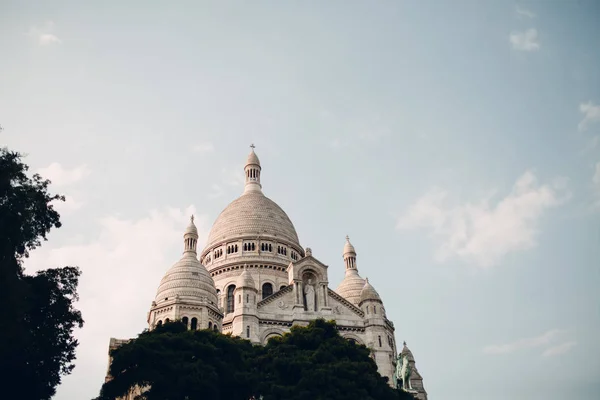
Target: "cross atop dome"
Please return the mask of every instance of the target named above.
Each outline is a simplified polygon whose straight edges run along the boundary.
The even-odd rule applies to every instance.
[[[250,146],[250,147],[252,150],[253,151],[254,151],[255,145],[252,143]]]

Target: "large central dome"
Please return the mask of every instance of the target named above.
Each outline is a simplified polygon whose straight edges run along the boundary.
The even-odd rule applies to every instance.
[[[301,251],[298,235],[288,215],[273,201],[263,194],[260,181],[261,169],[260,162],[253,149],[247,159],[244,170],[245,174],[245,186],[244,193],[225,208],[218,217],[212,227],[205,247],[204,254],[210,249],[225,242],[242,239],[269,239],[290,245]]]
[[[206,247],[209,248],[220,242],[235,238],[252,236],[261,238],[270,237],[283,240],[299,246],[299,240],[295,228],[286,213],[274,202],[268,198],[260,191],[248,191],[228,205],[217,218],[210,232]]]

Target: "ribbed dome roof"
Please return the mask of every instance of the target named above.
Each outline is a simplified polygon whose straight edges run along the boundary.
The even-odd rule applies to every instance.
[[[260,166],[260,162],[259,159],[255,153],[253,149],[249,155],[248,154],[246,165],[251,165],[251,164]]]
[[[213,225],[208,237],[206,250],[219,242],[243,236],[265,237],[270,236],[287,241],[300,246],[298,237],[295,228],[286,213],[274,202],[268,198],[260,191],[245,193],[240,197],[229,204],[220,214]]]
[[[193,215],[190,219],[190,222],[187,227],[185,231],[184,235],[191,235],[196,237],[197,239],[198,235],[198,231],[196,226],[194,223],[194,217]]]
[[[336,290],[336,292],[347,300],[356,305],[360,303],[361,294],[362,290],[365,285],[365,280],[359,276],[357,270],[347,270],[346,275]]]
[[[206,269],[198,260],[195,252],[190,251],[184,253],[183,257],[168,270],[162,279],[158,288],[155,303],[160,303],[167,298],[170,300],[178,296],[182,300],[198,300],[202,298],[208,298],[208,301],[216,305],[217,303],[217,295],[215,286],[212,278]]]
[[[346,242],[344,246],[343,254],[353,253],[357,254],[356,253],[354,246],[350,243],[349,238],[350,237],[346,236]]]
[[[368,300],[372,300],[381,301],[381,299],[379,295],[372,285],[369,283],[368,278],[367,278],[363,287],[360,294],[360,300],[361,304],[364,301]]]

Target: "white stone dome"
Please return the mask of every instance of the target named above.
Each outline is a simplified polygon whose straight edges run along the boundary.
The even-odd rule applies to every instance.
[[[359,276],[357,270],[347,270],[346,275],[336,290],[336,292],[347,300],[356,305],[360,304],[361,294],[362,290],[365,285],[365,280]]]
[[[256,165],[260,166],[260,162],[259,159],[253,149],[249,155],[248,154],[246,165]]]
[[[177,295],[180,300],[200,300],[206,298],[210,303],[217,304],[217,294],[213,279],[205,268],[198,260],[195,252],[186,252],[183,257],[168,270],[160,282],[155,300],[157,304],[164,301],[173,300]]]
[[[354,246],[350,243],[349,238],[350,237],[346,236],[346,242],[344,246],[343,255],[355,253],[353,254],[357,254],[356,253]]]
[[[369,282],[367,277],[367,279],[365,279],[365,283],[363,289],[361,290],[360,297],[360,302],[366,301],[369,300],[373,300],[381,302],[381,299],[378,293],[374,288]]]
[[[226,207],[217,218],[209,234],[205,251],[218,243],[239,237],[259,237],[263,238],[270,237],[285,241],[300,248],[298,236],[292,222],[284,211],[274,202],[268,198],[259,190],[245,193]]]

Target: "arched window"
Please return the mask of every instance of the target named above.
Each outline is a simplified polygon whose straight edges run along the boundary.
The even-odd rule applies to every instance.
[[[162,320],[159,320],[156,325],[157,327],[161,327],[163,323]]]
[[[216,333],[218,331],[218,327],[216,323],[215,323],[213,327],[213,329]]]
[[[269,252],[272,252],[272,245],[270,244],[268,245],[269,249]]]
[[[233,247],[235,247],[235,251],[237,254],[238,250],[238,245],[237,244]]]
[[[280,288],[280,290],[282,290],[288,286],[286,285],[282,285]]]
[[[212,322],[209,321],[208,328],[208,329],[212,329]]]
[[[188,317],[184,317],[182,318],[182,322],[186,327],[187,329],[188,325]]]
[[[376,314],[376,306],[373,306],[373,313]]]
[[[227,305],[226,309],[227,313],[232,313],[234,310],[234,295],[235,285],[230,285],[227,290]]]
[[[250,326],[247,326],[246,329],[246,337],[249,338],[250,336]]]
[[[382,347],[382,343],[381,336],[378,336],[379,347]]]
[[[168,318],[165,319],[165,324],[170,322],[170,319]]]
[[[251,248],[252,246],[252,251],[255,251],[255,243],[252,243]]]
[[[273,287],[271,283],[264,283],[262,286],[262,297],[263,299],[273,294]]]
[[[191,325],[190,329],[192,330],[196,330],[197,329],[197,325],[198,321],[195,317],[191,319]]]

